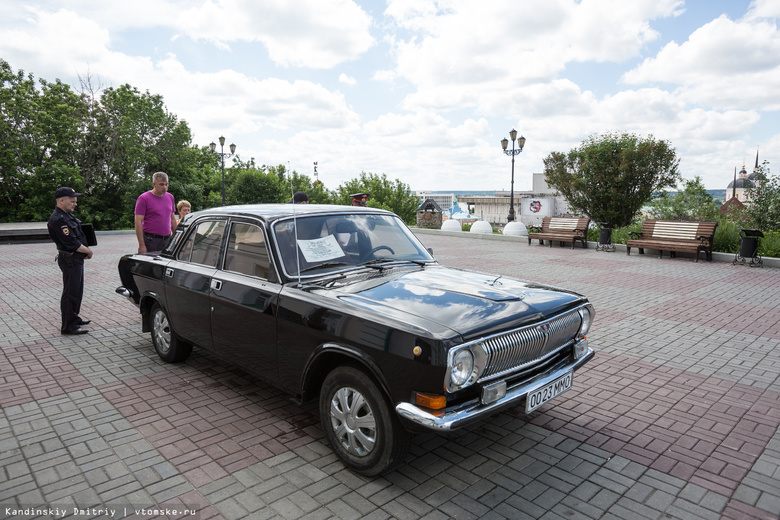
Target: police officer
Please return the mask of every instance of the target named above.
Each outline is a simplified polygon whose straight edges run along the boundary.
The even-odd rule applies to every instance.
[[[84,279],[84,259],[90,259],[94,253],[87,245],[87,239],[82,229],[80,220],[74,217],[72,213],[77,205],[77,197],[83,195],[68,187],[61,187],[56,190],[55,195],[57,206],[48,220],[48,231],[58,250],[57,263],[63,274],[63,290],[60,303],[62,316],[61,334],[85,334],[89,332],[80,326],[89,324],[91,320],[84,320],[79,315],[83,295]]]
[[[372,195],[369,193],[356,193],[349,196],[352,197],[352,206],[367,206],[368,198]]]

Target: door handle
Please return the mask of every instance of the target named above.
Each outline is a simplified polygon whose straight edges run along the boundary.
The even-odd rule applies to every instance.
[[[171,268],[166,268],[165,275],[167,277],[173,277],[174,273],[174,270]]]
[[[215,291],[217,291],[221,290],[222,285],[222,281],[220,280],[212,279],[211,284],[211,289]]]

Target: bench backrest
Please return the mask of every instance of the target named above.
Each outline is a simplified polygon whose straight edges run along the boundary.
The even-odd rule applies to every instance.
[[[591,218],[549,217],[543,217],[542,228],[543,232],[550,231],[564,231],[587,230]]]
[[[694,222],[676,221],[644,220],[641,235],[646,238],[651,238],[681,240],[697,240],[697,236],[713,237],[717,223],[715,222]]]

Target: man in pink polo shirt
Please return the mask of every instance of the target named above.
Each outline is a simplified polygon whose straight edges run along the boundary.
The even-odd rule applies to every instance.
[[[155,172],[152,177],[153,189],[144,193],[138,197],[135,208],[135,230],[138,242],[138,253],[145,253],[151,251],[161,251],[164,247],[173,230],[176,228],[177,222],[175,215],[176,210],[174,197],[168,191],[168,175],[163,172]]]

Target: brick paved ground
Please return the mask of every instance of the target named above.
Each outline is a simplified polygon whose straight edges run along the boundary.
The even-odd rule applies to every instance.
[[[100,508],[119,509],[117,516],[142,508],[152,509],[137,517],[179,518],[163,507],[196,510],[198,518],[534,518],[709,519],[780,518],[780,269],[741,266],[576,249],[529,246],[522,241],[479,240],[424,233],[419,236],[443,264],[546,282],[583,292],[596,304],[597,319],[589,338],[598,356],[574,377],[574,389],[529,416],[515,408],[483,424],[444,436],[417,435],[406,463],[393,473],[371,481],[345,470],[324,441],[315,407],[294,405],[276,389],[196,349],[186,364],[166,365],[156,358],[148,334],[141,334],[136,307],[114,293],[118,256],[134,249],[134,235],[100,235],[95,258],[86,262],[86,292],[82,315],[92,319],[89,336],[60,336],[58,306],[60,277],[52,244],[0,245],[0,518],[24,518],[23,509],[48,506],[78,518],[103,518]]]

